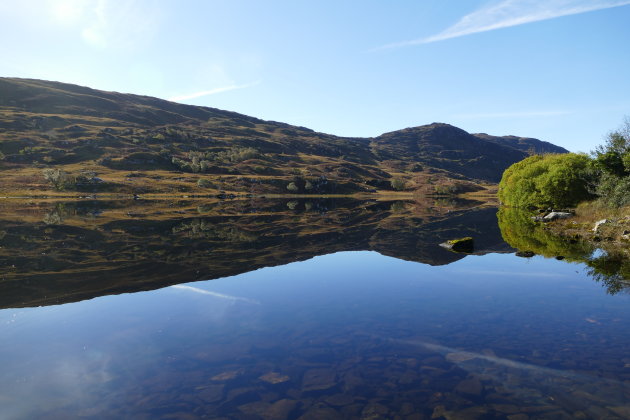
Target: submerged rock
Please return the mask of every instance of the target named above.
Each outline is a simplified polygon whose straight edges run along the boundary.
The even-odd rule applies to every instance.
[[[219,401],[223,398],[223,394],[224,386],[222,385],[210,385],[204,387],[198,394],[199,398],[208,403],[215,403]]]
[[[272,404],[266,411],[262,417],[266,420],[285,420],[289,418],[292,411],[294,411],[298,403],[297,401],[288,399],[282,399]]]
[[[303,380],[302,391],[308,391],[323,390],[331,388],[336,385],[336,374],[334,370],[326,368],[310,369],[304,375]]]
[[[242,372],[241,370],[234,370],[230,371],[227,371],[216,375],[211,378],[212,381],[225,381],[234,379],[239,376]]]
[[[466,237],[462,238],[449,240],[445,242],[440,244],[440,246],[455,252],[472,253],[474,250],[474,241],[472,237]]]
[[[389,411],[387,407],[378,403],[374,402],[365,406],[361,414],[361,420],[384,420],[390,418],[387,416]]]
[[[455,389],[457,393],[473,396],[480,396],[484,388],[478,378],[473,377],[465,379],[459,383]]]
[[[341,419],[344,417],[335,410],[331,408],[327,407],[317,407],[310,410],[303,415],[298,418],[298,420],[332,420]]]
[[[355,400],[356,399],[352,396],[347,394],[335,394],[324,399],[324,401],[328,404],[332,406],[344,406],[352,404]]]

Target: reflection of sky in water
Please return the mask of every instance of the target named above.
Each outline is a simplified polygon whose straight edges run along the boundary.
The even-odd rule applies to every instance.
[[[274,268],[266,268],[230,278],[170,287],[151,292],[105,297],[61,306],[0,311],[1,419],[26,418],[47,413],[55,417],[71,416],[160,418],[175,406],[209,416],[269,406],[280,400],[298,401],[289,418],[311,409],[330,392],[364,397],[363,406],[377,397],[395,407],[402,396],[426,387],[446,400],[435,402],[430,392],[417,410],[452,412],[477,405],[492,406],[493,395],[500,393],[514,405],[555,405],[568,413],[582,412],[592,416],[592,406],[616,407],[618,416],[629,397],[630,363],[626,352],[630,345],[630,301],[627,295],[609,296],[602,287],[585,276],[580,265],[538,258],[526,259],[504,254],[471,256],[447,266],[433,267],[382,256],[373,252],[344,252]],[[333,384],[316,384],[320,391],[304,391],[309,369],[335,369]],[[269,384],[259,379],[268,372],[281,372],[291,379],[285,384]],[[209,378],[226,371],[240,372],[234,382],[217,385]],[[475,388],[478,377],[484,391],[457,399],[452,389]],[[413,380],[395,382],[402,374],[390,360],[404,360],[413,367],[403,373]],[[383,375],[381,390],[367,383]],[[364,385],[352,385],[351,375],[363,378]],[[503,418],[493,407],[485,415]]]

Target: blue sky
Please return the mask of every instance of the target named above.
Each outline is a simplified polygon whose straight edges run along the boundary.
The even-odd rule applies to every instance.
[[[384,132],[438,121],[450,123],[471,132],[538,137],[576,151],[591,151],[630,111],[630,0],[435,0],[387,2],[382,0],[332,1],[281,0],[134,1],[114,0],[26,0],[0,3],[0,75],[64,81],[101,89],[148,95],[193,104],[220,108],[345,136],[376,136]]]

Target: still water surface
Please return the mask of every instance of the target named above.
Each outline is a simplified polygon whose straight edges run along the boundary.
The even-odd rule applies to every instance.
[[[279,266],[262,268],[233,276],[168,286],[157,290],[99,297],[60,305],[0,310],[0,419],[50,418],[137,419],[225,418],[230,419],[524,419],[630,418],[630,296],[623,291],[613,296],[586,274],[584,265],[540,257],[520,258],[509,252],[467,256],[448,264],[436,266],[389,257],[374,251],[341,251]]]

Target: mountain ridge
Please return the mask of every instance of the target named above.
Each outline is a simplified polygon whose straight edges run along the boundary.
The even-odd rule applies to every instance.
[[[448,124],[436,123],[399,130],[367,138],[337,136],[275,121],[268,121],[230,111],[176,103],[153,97],[104,91],[65,83],[30,79],[0,78],[0,149],[5,161],[0,167],[6,177],[3,191],[19,190],[38,191],[55,190],[107,193],[209,193],[226,192],[317,194],[366,192],[399,190],[424,194],[438,194],[477,190],[498,182],[504,169],[533,153],[567,152],[551,143],[525,137],[472,134]],[[50,185],[35,169],[43,170],[47,168],[63,170],[69,180],[65,185]],[[127,171],[141,173],[130,181]]]

